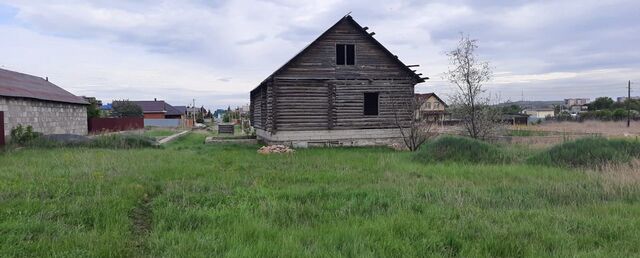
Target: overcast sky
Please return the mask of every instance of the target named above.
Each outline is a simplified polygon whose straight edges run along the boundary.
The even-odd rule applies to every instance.
[[[398,1],[378,0],[356,1],[309,1],[275,0],[268,1],[182,0],[165,1],[157,0],[122,1],[108,0],[0,0],[0,67],[44,77],[77,95],[95,96],[107,102],[113,99],[164,99],[175,105],[187,105],[195,97],[197,106],[216,107],[237,106],[248,102],[248,92],[270,74],[348,12],[363,26],[368,26],[378,40],[407,64],[420,64],[419,72],[433,79],[416,87],[417,92],[435,92],[446,99],[453,89],[441,76],[449,64],[444,52],[455,47],[461,31],[480,41],[480,58],[490,62],[495,74],[493,81],[488,84],[489,91],[503,100],[556,100],[572,97],[621,96],[626,93],[626,80],[636,81],[635,87],[640,88],[640,0],[484,1]]]

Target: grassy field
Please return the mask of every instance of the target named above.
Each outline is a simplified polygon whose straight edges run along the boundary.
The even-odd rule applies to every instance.
[[[113,257],[176,257],[180,256],[211,257],[387,257],[434,256],[489,257],[550,256],[631,257],[640,254],[640,186],[619,182],[615,173],[606,174],[528,165],[464,165],[455,163],[427,165],[414,161],[412,154],[379,148],[311,149],[298,151],[292,155],[258,155],[255,146],[236,146],[202,145],[204,134],[191,134],[162,149],[113,150],[105,149],[21,149],[0,154],[0,256]]]
[[[143,135],[156,138],[171,136],[172,135],[180,132],[180,130],[162,129],[152,129],[148,130],[145,130],[143,134]]]

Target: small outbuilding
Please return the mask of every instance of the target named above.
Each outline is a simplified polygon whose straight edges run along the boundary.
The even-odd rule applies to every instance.
[[[398,141],[401,136],[396,123],[396,116],[402,124],[412,119],[406,104],[414,99],[414,86],[426,80],[402,62],[373,37],[374,33],[359,25],[351,16],[346,15],[295,56],[263,81],[250,94],[250,118],[258,139],[270,144],[282,144],[302,147],[309,146],[344,145],[356,146],[369,145],[383,145]]]
[[[87,107],[89,103],[82,98],[74,95],[52,83],[48,79],[12,71],[0,69],[0,130],[7,139],[12,129],[19,125],[32,126],[34,131],[46,134],[69,134],[86,135],[88,130],[87,121]]]

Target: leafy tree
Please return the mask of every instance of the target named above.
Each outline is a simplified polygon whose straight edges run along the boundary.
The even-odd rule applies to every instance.
[[[524,110],[518,105],[513,104],[511,105],[502,107],[502,113],[507,114],[519,114]]]
[[[87,118],[95,118],[100,117],[101,110],[100,109],[99,102],[98,100],[94,98],[91,98],[88,100],[89,104],[87,107]]]
[[[614,102],[610,97],[598,97],[597,99],[588,105],[589,109],[589,110],[594,111],[606,109],[609,109],[613,106]]]
[[[617,121],[622,120],[626,120],[627,118],[627,114],[628,114],[627,110],[623,109],[619,108],[621,109],[615,109],[612,113],[612,119]]]
[[[112,111],[113,116],[118,117],[143,117],[143,111],[141,107],[133,102],[127,100],[123,100],[121,101],[113,101],[112,106],[113,113]]]
[[[607,121],[611,120],[613,117],[613,112],[609,110],[597,110],[599,111],[595,111],[595,115],[598,119],[602,120]]]

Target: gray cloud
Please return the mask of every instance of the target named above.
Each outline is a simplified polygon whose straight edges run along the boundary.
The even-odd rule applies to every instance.
[[[503,99],[519,100],[523,92],[531,98],[544,99],[560,99],[573,96],[619,95],[615,85],[626,80],[640,80],[640,52],[637,47],[640,37],[639,2],[631,0],[503,1],[440,0],[432,1],[409,0],[405,1],[341,1],[333,0],[311,3],[288,0],[261,0],[213,1],[195,0],[167,1],[148,0],[136,1],[69,0],[63,1],[30,0],[8,0],[0,2],[0,34],[12,36],[12,41],[0,41],[0,64],[9,68],[59,78],[62,86],[83,94],[92,94],[106,99],[127,94],[137,99],[154,95],[166,99],[187,101],[198,95],[210,100],[210,106],[225,106],[234,101],[238,105],[248,101],[247,92],[350,10],[358,22],[376,32],[376,38],[408,64],[421,64],[419,71],[433,79],[417,88],[421,91],[451,92],[451,87],[439,76],[448,68],[444,52],[455,45],[461,31],[479,40],[481,57],[491,63],[497,73],[494,81],[488,84],[492,92],[500,93]]]

